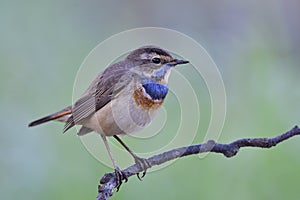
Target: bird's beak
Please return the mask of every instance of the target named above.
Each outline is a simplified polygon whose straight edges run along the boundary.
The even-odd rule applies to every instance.
[[[175,59],[168,63],[169,64],[175,66],[179,64],[186,64],[190,62],[186,60]]]

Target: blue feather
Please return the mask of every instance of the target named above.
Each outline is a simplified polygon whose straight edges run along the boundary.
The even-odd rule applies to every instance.
[[[149,96],[151,96],[152,99],[156,100],[160,100],[165,98],[168,92],[168,87],[165,85],[163,85],[155,83],[146,83],[142,85],[144,88],[146,92]]]
[[[167,64],[168,65],[165,65],[159,69],[154,72],[156,74],[154,75],[158,77],[162,77],[168,72],[166,71],[170,70],[171,66]]]

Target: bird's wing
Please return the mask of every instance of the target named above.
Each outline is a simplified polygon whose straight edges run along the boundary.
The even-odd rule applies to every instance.
[[[97,111],[103,107],[113,99],[115,95],[131,81],[130,77],[128,75],[128,71],[131,65],[125,65],[122,61],[109,67],[97,76],[95,80],[91,84],[84,94],[75,103],[72,108],[72,116],[68,120],[64,128],[64,132],[79,122],[89,117]]]

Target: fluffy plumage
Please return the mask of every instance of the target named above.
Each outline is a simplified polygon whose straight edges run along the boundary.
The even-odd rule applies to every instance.
[[[108,136],[114,136],[134,158],[136,163],[144,169],[148,165],[146,161],[136,155],[119,139],[117,135],[130,134],[137,132],[149,124],[161,106],[168,92],[167,84],[171,68],[179,64],[185,64],[189,61],[175,59],[166,51],[160,48],[152,46],[145,46],[133,51],[123,60],[111,65],[98,75],[81,97],[72,105],[60,111],[30,123],[29,126],[33,126],[53,120],[65,122],[64,132],[71,128],[76,124],[82,126],[78,133],[79,136],[87,134],[94,131],[100,134],[106,147],[115,169],[116,175],[117,188],[119,188],[124,178],[113,157],[106,138]]]
[[[139,112],[141,107],[146,110],[145,113],[149,115],[148,111],[153,111],[159,108],[168,92],[167,83],[170,69],[178,64],[184,64],[189,61],[186,61],[175,59],[166,51],[158,47],[150,46],[146,46],[133,51],[123,60],[108,67],[96,77],[84,94],[76,101],[74,105],[68,107],[58,112],[35,121],[29,124],[29,126],[34,126],[48,121],[55,120],[66,122],[64,129],[64,132],[76,124],[85,126],[78,135],[83,135],[93,130],[94,131],[94,129],[88,126],[91,120],[99,116],[95,114],[106,110],[104,108],[109,107],[112,101],[115,99],[113,106],[120,108],[120,116],[122,113],[122,109],[131,99],[137,105],[137,109],[134,111],[136,116],[144,114]],[[158,57],[162,61],[159,63],[152,63],[152,57]],[[106,135],[110,135],[118,134],[118,132],[107,133],[108,131],[104,133],[100,131],[95,131]],[[118,123],[113,121],[112,118],[110,126],[113,127],[117,127]],[[109,116],[99,115],[104,118],[97,121],[105,121]],[[132,121],[128,120],[128,127]],[[111,118],[116,117],[112,114]],[[125,115],[126,108],[123,114]]]

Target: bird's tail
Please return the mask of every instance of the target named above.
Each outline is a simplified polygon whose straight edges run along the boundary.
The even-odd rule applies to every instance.
[[[56,120],[64,122],[66,122],[69,117],[72,113],[71,106],[68,107],[57,112],[52,114],[39,119],[34,121],[30,123],[29,124],[28,126],[30,127],[38,125],[49,121]]]

